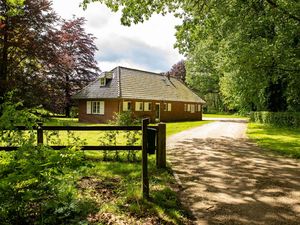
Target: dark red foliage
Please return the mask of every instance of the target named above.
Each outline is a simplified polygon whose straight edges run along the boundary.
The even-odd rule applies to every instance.
[[[184,60],[182,60],[180,61],[172,66],[172,67],[166,74],[167,76],[171,76],[177,78],[177,79],[183,81],[181,82],[185,82],[186,74],[186,72]]]
[[[19,99],[23,101],[26,106],[33,106],[42,105],[48,109],[60,112],[64,110],[68,113],[71,104],[70,97],[74,92],[95,78],[98,70],[94,55],[97,49],[94,43],[95,38],[91,35],[86,33],[83,27],[84,23],[84,18],[75,18],[69,21],[65,21],[58,17],[51,7],[51,2],[47,0],[25,0],[23,6],[8,5],[7,1],[0,0],[0,98],[8,91],[15,89],[19,90]]]

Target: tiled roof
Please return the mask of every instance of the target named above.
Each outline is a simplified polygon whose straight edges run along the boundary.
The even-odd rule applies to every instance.
[[[107,79],[106,85],[102,87],[100,87],[100,80],[103,76],[104,78],[105,73],[102,73],[97,79],[85,87],[80,91],[71,97],[74,99],[89,99],[108,98],[116,98],[120,97],[119,92],[119,78],[117,73],[114,73],[112,79]]]
[[[160,74],[144,71],[138,70],[122,67],[118,67],[112,70],[113,74],[112,80],[109,80],[105,87],[100,87],[100,83],[99,78],[95,81],[81,90],[80,92],[73,96],[73,99],[83,99],[106,98],[140,99],[147,100],[156,100],[175,101],[194,102],[198,102],[205,103],[202,99],[180,81],[175,78],[171,77],[169,79],[165,76]]]

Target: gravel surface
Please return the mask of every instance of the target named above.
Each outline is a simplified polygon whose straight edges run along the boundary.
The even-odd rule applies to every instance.
[[[167,139],[167,156],[181,186],[180,196],[184,205],[189,208],[195,217],[195,224],[225,224],[232,225],[236,224],[273,225],[287,224],[292,225],[300,225],[300,161],[279,156],[267,151],[263,151],[247,139],[245,134],[246,128],[246,120],[236,119],[220,119],[220,121],[211,123],[176,134]]]

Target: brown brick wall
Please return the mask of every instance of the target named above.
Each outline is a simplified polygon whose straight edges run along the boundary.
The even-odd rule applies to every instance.
[[[161,111],[160,116],[160,121],[164,122],[179,121],[197,121],[202,120],[202,112],[198,112],[198,103],[173,102],[169,101],[159,101],[137,100],[124,100],[127,101],[131,101],[132,107],[133,112],[135,117],[150,117],[152,122],[156,121],[155,120],[155,104],[160,102],[160,107]],[[122,106],[123,100],[109,100],[105,100],[105,111],[104,115],[100,115],[88,114],[86,112],[86,100],[79,100],[79,122],[96,123],[106,123],[110,120],[112,120],[115,112],[119,112],[119,107],[122,111]],[[135,111],[135,101],[142,102],[152,102],[152,111]],[[184,111],[184,104],[195,104],[195,113],[187,112]],[[172,107],[171,111],[164,111],[164,103],[171,103]],[[97,101],[95,100],[89,100],[92,101]]]

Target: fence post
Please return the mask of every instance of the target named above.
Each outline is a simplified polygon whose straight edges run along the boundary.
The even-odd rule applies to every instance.
[[[158,135],[157,146],[156,163],[157,168],[165,168],[166,166],[166,124],[164,123],[159,123],[158,126]]]
[[[37,144],[43,144],[43,130],[42,126],[43,124],[42,123],[38,123],[37,132]]]
[[[144,198],[148,199],[149,197],[149,187],[148,170],[148,165],[147,140],[147,127],[150,121],[148,118],[142,120],[142,193]]]

